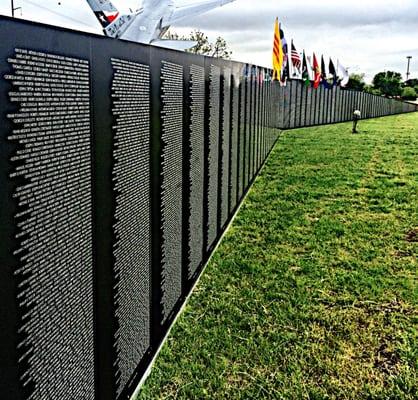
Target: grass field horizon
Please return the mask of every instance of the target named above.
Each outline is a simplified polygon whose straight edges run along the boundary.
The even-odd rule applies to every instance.
[[[283,132],[264,169],[256,181],[234,222],[211,261],[184,311],[173,330],[137,400],[170,399],[386,399],[412,400],[418,398],[418,113],[360,121],[358,135],[351,134],[351,123],[300,129]]]

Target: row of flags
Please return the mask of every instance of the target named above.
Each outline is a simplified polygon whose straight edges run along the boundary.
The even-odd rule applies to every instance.
[[[312,58],[306,55],[304,50],[301,57],[292,40],[290,48],[290,57],[289,52],[288,44],[277,18],[276,17],[274,32],[273,59],[273,79],[279,81],[285,85],[288,78],[299,79],[303,80],[307,87],[312,85],[316,90],[321,84],[330,90],[333,86],[339,85],[344,88],[348,83],[349,79],[349,75],[347,69],[338,61],[336,66],[330,57],[327,72],[326,64],[323,56],[321,56],[320,64],[314,52]]]

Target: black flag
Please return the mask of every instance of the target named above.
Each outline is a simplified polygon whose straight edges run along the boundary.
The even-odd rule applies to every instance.
[[[333,85],[336,86],[338,81],[338,78],[336,69],[334,64],[331,58],[330,57],[329,68],[329,72],[333,77]]]
[[[322,78],[321,82],[323,86],[327,89],[330,89],[331,87],[327,80],[326,68],[324,58],[322,54],[321,59],[321,78]]]
[[[280,28],[280,37],[281,39],[284,58],[283,59],[282,73],[281,80],[282,85],[286,85],[286,81],[290,78],[290,70],[289,63],[288,46],[287,41],[284,35],[284,31]]]
[[[307,62],[305,54],[305,50],[303,53],[302,72],[302,79],[307,87],[308,86],[310,85],[310,79],[308,69]]]

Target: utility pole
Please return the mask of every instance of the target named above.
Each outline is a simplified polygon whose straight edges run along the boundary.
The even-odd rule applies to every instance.
[[[405,80],[409,80],[410,72],[410,64],[412,57],[413,56],[407,56],[408,63],[407,66],[407,72],[406,77],[407,79]]]
[[[20,9],[21,11],[22,9],[22,7],[14,7],[14,0],[11,0],[11,12],[13,19],[15,16],[15,11]]]

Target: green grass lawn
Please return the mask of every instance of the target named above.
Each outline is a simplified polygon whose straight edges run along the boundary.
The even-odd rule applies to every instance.
[[[176,325],[138,399],[418,399],[418,113],[359,122],[360,135],[352,135],[349,123],[284,132],[229,232],[214,256],[184,313]]]

